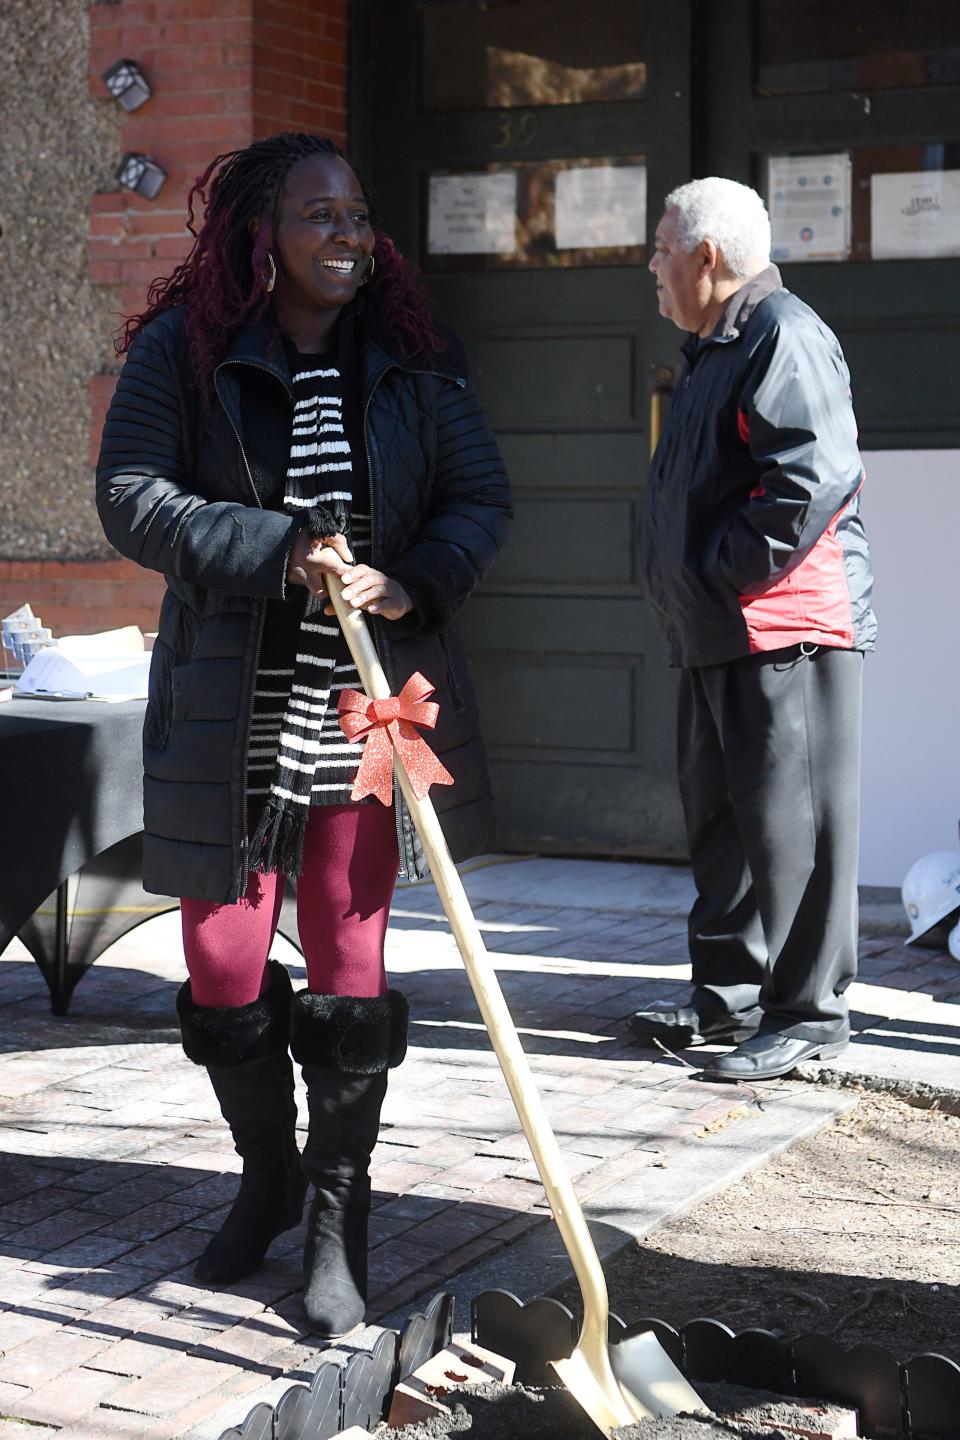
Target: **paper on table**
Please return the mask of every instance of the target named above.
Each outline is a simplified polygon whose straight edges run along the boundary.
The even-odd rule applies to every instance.
[[[489,174],[431,175],[429,186],[428,249],[431,255],[484,253],[511,254],[516,249],[517,176],[515,170]]]
[[[873,174],[871,182],[871,250],[873,259],[930,258],[960,255],[960,170]]]
[[[56,646],[62,653],[72,656],[107,656],[113,658],[123,655],[142,653],[145,648],[144,636],[138,626],[132,625],[111,630],[89,634],[64,636],[57,639]]]
[[[777,262],[844,260],[850,256],[851,206],[851,157],[847,152],[824,155],[792,156],[770,156],[768,163],[768,196],[772,235],[771,258]]]
[[[555,242],[557,250],[577,248],[604,248],[641,245],[646,243],[646,204],[647,174],[646,165],[606,165],[576,167],[557,171],[555,198]]]
[[[119,656],[69,655],[56,646],[40,652],[32,658],[15,685],[16,695],[69,699],[91,699],[117,701],[146,697],[151,655],[146,651],[132,652]]]

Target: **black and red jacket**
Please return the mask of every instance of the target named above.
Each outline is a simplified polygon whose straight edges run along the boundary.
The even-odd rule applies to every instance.
[[[868,548],[859,513],[863,474],[846,364],[836,337],[807,305],[783,287],[778,270],[771,265],[736,292],[714,332],[704,340],[692,335],[683,347],[687,367],[651,465],[641,523],[641,555],[649,602],[669,645],[672,665],[703,667],[806,642],[815,645],[872,650],[877,626],[870,602],[872,579]]]

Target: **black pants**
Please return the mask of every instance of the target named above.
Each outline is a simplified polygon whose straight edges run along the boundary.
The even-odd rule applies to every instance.
[[[857,897],[862,654],[854,651],[792,648],[682,673],[678,722],[679,775],[697,897],[689,919],[689,936],[695,1005],[703,1017],[748,1016],[761,1006],[761,1028],[813,1041],[840,1041],[850,1034],[845,992],[856,972],[858,917]]]

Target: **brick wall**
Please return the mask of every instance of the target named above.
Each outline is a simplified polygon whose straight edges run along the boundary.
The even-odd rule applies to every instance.
[[[187,252],[191,239],[185,228],[187,194],[195,178],[217,153],[246,145],[255,138],[289,128],[316,130],[344,143],[346,132],[346,0],[122,0],[91,4],[90,93],[104,105],[112,105],[101,76],[119,58],[131,58],[141,66],[155,93],[142,109],[122,117],[120,154],[127,150],[149,154],[161,164],[169,177],[153,203],[124,190],[94,194],[90,206],[89,274],[93,283],[109,287],[124,315],[143,309],[148,284],[158,275],[168,273]],[[0,615],[28,600],[56,633],[93,631],[129,622],[154,630],[163,581],[125,560],[92,562],[0,561]],[[95,463],[103,420],[115,383],[115,373],[100,373],[90,378],[90,460]]]
[[[292,128],[324,133],[341,145],[346,143],[347,21],[347,0],[254,0],[253,77],[253,129],[256,137]]]
[[[90,633],[134,623],[146,632],[156,630],[159,607],[164,588],[163,578],[124,559],[110,561],[83,562],[27,561],[0,560],[0,614],[7,614],[28,601],[44,624],[51,627],[55,635]]]

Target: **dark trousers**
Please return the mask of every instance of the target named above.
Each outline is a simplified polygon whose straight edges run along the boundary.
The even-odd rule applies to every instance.
[[[821,647],[809,655],[796,647],[682,672],[678,722],[679,776],[697,898],[688,922],[695,1005],[703,1017],[752,1015],[762,1008],[761,1028],[812,1041],[840,1041],[850,1034],[845,992],[856,972],[858,921],[857,900],[862,653]]]

